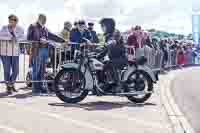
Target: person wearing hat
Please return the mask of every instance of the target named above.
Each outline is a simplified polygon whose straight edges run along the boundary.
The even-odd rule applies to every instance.
[[[89,24],[88,22],[88,29],[90,33],[92,38],[91,41],[93,43],[99,43],[99,41],[96,31],[94,29],[94,23],[90,22]]]
[[[14,84],[19,73],[19,56],[20,52],[19,41],[24,39],[24,29],[17,25],[18,23],[18,18],[16,15],[12,14],[10,16],[9,14],[8,20],[9,24],[2,27],[0,31],[0,36],[1,40],[3,40],[0,46],[1,47],[0,52],[1,59],[3,64],[4,72],[4,79],[7,83],[6,82],[7,89],[7,93],[11,95],[12,91],[16,92],[16,90]]]
[[[78,22],[76,20],[73,24],[73,26],[70,32],[77,32],[78,30]]]
[[[78,24],[77,29],[72,30],[70,33],[70,39],[68,40],[74,44],[70,44],[69,42],[69,44],[71,47],[71,55],[72,55],[71,57],[75,56],[74,55],[74,51],[75,49],[79,49],[80,48],[80,44],[85,43],[91,43],[91,36],[88,30],[87,29],[86,24],[84,20],[80,20],[79,22],[78,20]],[[75,44],[76,43],[78,44]]]
[[[61,37],[67,41],[69,41],[70,32],[72,29],[72,24],[69,22],[65,22],[64,24],[64,28],[61,33]],[[66,43],[65,42],[65,44],[66,44]]]
[[[70,33],[72,30],[72,25],[69,21],[65,21],[67,22],[64,22],[64,29],[61,31],[60,36],[65,40],[62,44],[62,49],[65,50],[61,52],[61,62],[68,60],[70,56],[69,56],[67,51],[66,48],[68,48],[68,44],[70,40]],[[60,62],[59,57],[60,56],[56,56],[56,57],[57,58],[55,63],[55,51],[53,48],[51,53],[53,53],[51,57],[51,60],[54,67],[56,62],[56,68]]]
[[[78,22],[76,20],[74,23],[74,28],[77,29],[78,29]]]

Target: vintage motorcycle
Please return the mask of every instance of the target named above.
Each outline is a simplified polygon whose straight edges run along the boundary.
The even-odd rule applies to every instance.
[[[120,70],[118,72],[121,82],[123,86],[123,92],[119,93],[115,91],[116,85],[112,85],[112,76],[108,70],[104,70],[104,64],[107,59],[105,58],[99,60],[97,57],[99,52],[90,52],[86,50],[83,52],[77,51],[77,57],[76,62],[64,64],[61,69],[56,76],[54,84],[55,85],[54,89],[56,94],[59,99],[67,103],[77,103],[83,100],[87,96],[90,91],[94,92],[98,96],[125,96],[131,101],[135,103],[143,103],[150,98],[153,92],[153,84],[157,82],[158,78],[158,73],[151,70],[146,64],[147,60],[143,57],[135,61],[127,63],[127,66]],[[103,74],[103,82],[98,81]]]

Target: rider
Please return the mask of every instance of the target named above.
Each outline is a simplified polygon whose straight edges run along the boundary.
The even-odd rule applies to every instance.
[[[107,45],[105,49],[98,57],[99,58],[101,58],[107,55],[105,54],[108,54],[110,60],[107,62],[104,68],[104,71],[106,68],[110,68],[109,69],[113,75],[114,82],[113,80],[113,82],[116,86],[117,84],[116,91],[117,92],[122,92],[122,86],[118,72],[118,70],[122,69],[127,63],[127,57],[126,59],[125,49],[122,37],[119,31],[115,29],[115,23],[114,19],[110,18],[105,18],[100,21],[101,27],[104,33],[105,38],[105,42]]]

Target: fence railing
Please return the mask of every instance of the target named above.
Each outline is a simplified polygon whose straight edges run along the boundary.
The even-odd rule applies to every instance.
[[[48,42],[48,45],[42,45],[37,42],[33,41],[22,41],[18,43],[12,41],[8,41],[2,40],[0,43],[0,54],[1,58],[0,69],[0,83],[14,82],[16,83],[39,82],[51,82],[51,80],[47,80],[44,73],[52,74],[54,77],[60,69],[61,65],[68,62],[73,62],[74,57],[76,52],[69,47],[65,48],[62,45],[51,42]],[[167,50],[167,54],[160,50],[156,50],[152,48],[145,47],[138,52],[134,47],[130,46],[126,46],[127,56],[129,60],[134,60],[137,56],[137,54],[143,52],[142,56],[143,54],[147,58],[149,67],[155,70],[161,70],[168,66],[168,68],[182,64],[177,64],[178,57],[176,50]],[[186,59],[185,64],[194,64],[200,63],[200,56],[193,57],[191,53],[186,53],[188,54],[184,54]],[[76,45],[79,43],[74,43],[70,42],[71,45]],[[41,74],[40,76],[31,74]],[[38,78],[32,79],[32,78],[36,77]]]
[[[134,60],[137,56],[137,50],[139,51],[140,55],[142,55],[146,57],[148,61],[147,63],[150,68],[156,70],[163,70],[166,68],[170,68],[168,69],[178,66],[187,65],[191,65],[200,64],[200,54],[196,56],[194,56],[192,50],[186,51],[182,53],[184,54],[179,55],[178,51],[175,49],[168,49],[165,51],[159,50],[161,49],[156,50],[147,46],[139,50],[137,48],[136,50],[134,46],[127,46],[127,55],[129,60]]]

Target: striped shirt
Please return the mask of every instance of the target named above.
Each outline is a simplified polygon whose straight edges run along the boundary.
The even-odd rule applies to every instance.
[[[3,56],[19,56],[20,50],[19,43],[17,43],[21,40],[25,40],[24,31],[21,27],[17,26],[16,27],[14,30],[14,34],[16,38],[16,41],[13,41],[12,38],[13,37],[11,33],[9,32],[8,25],[4,26],[3,26],[0,31],[0,55]]]

